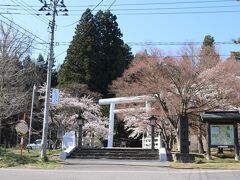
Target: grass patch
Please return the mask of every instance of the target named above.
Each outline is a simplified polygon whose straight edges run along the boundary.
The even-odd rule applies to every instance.
[[[240,168],[240,161],[235,161],[234,159],[234,155],[230,153],[226,153],[228,154],[218,155],[216,155],[216,154],[212,156],[212,160],[207,160],[204,158],[199,158],[201,157],[196,158],[196,162],[192,163],[180,163],[170,162],[170,166],[173,168],[188,169],[235,169],[239,170]]]
[[[40,150],[31,150],[29,154],[27,150],[23,150],[23,157],[21,158],[20,154],[20,150],[18,149],[13,148],[7,149],[0,148],[0,168],[5,167],[19,167],[38,168],[55,168],[60,167],[59,161],[59,155],[60,151],[59,150],[55,150],[47,151],[48,161],[49,162],[43,162],[40,157]]]

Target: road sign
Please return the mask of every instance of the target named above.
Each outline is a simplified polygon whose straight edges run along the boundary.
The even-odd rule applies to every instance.
[[[57,105],[59,101],[59,90],[57,89],[53,89],[52,92],[52,102],[51,100],[52,104],[53,105]]]
[[[27,134],[28,130],[28,125],[24,120],[20,120],[16,125],[15,128],[17,132],[19,135],[23,135]]]

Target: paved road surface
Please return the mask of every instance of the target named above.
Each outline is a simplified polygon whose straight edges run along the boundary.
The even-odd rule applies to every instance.
[[[66,168],[52,170],[30,169],[15,169],[11,168],[5,169],[4,168],[0,169],[0,179],[3,180],[240,180],[240,171],[228,170],[179,170],[171,169],[167,167],[152,167],[148,166],[120,165],[106,165],[102,164],[90,165],[84,164],[86,165],[79,165],[72,168],[69,166]]]

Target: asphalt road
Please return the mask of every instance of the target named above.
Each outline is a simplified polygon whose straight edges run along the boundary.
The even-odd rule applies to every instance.
[[[4,168],[0,169],[0,179],[3,180],[240,180],[240,171],[230,170],[178,170],[172,169],[165,167],[156,167],[119,165],[97,165],[84,165],[73,168],[66,168],[50,170],[32,169],[16,169],[10,168],[6,169]]]

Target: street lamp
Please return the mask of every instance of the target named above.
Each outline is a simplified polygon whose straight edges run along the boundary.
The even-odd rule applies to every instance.
[[[154,116],[152,116],[147,119],[150,121],[151,129],[151,150],[154,150],[155,149],[154,146],[155,139],[154,136],[155,138],[154,133],[154,127],[156,123],[157,118]]]

